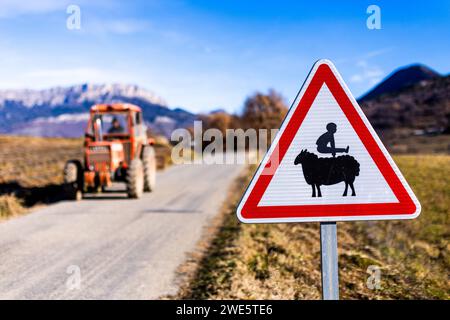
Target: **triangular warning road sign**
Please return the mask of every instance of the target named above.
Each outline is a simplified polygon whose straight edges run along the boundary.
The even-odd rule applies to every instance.
[[[281,126],[279,131],[248,187],[237,209],[237,215],[242,222],[255,223],[324,221],[372,220],[393,219],[410,219],[418,216],[421,208],[417,199],[332,63],[327,60],[319,60],[313,67]]]

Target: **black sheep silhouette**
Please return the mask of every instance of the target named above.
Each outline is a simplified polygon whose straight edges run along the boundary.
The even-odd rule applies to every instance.
[[[320,188],[321,185],[333,185],[345,181],[345,188],[343,196],[347,196],[348,187],[349,185],[352,191],[352,196],[356,195],[353,183],[355,182],[355,177],[359,175],[360,169],[360,163],[353,157],[348,155],[344,155],[336,157],[320,158],[315,154],[309,152],[305,149],[297,156],[294,162],[295,165],[301,164],[302,166],[304,177],[307,183],[312,186],[312,197],[316,197],[316,187],[318,197],[322,196]]]

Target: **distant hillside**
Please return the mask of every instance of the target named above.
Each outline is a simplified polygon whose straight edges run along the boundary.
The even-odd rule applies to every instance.
[[[421,81],[417,84],[400,90],[360,102],[360,104],[371,123],[381,136],[383,140],[393,151],[410,153],[419,152],[450,152],[450,75]]]
[[[441,75],[433,70],[423,65],[417,64],[399,69],[391,74],[384,80],[359,99],[361,101],[370,100],[385,94],[396,92],[400,90],[416,84],[422,81],[441,77]]]
[[[196,116],[186,110],[169,108],[163,99],[151,92],[135,85],[111,84],[103,84],[97,85],[84,84],[68,87],[59,87],[42,90],[0,90],[0,133],[17,134],[52,137],[52,136],[75,137],[82,135],[87,119],[87,113],[91,105],[98,103],[125,102],[133,103],[142,107],[145,119],[150,128],[155,132],[167,135],[175,128],[191,125]]]

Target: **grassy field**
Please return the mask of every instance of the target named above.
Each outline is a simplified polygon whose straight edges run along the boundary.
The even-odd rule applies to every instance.
[[[70,159],[83,159],[83,140],[79,139],[0,136],[0,219],[23,213],[26,209],[39,204],[51,203],[62,199],[63,168],[66,161]],[[158,160],[158,167],[162,168],[170,158],[170,148],[157,143],[155,147]]]
[[[37,204],[41,204],[50,203],[61,199],[62,189],[61,185],[63,181],[62,172],[65,162],[69,159],[82,159],[82,139],[76,139],[44,138],[26,137],[0,136],[0,218],[8,217],[26,212],[26,209]]]
[[[450,155],[404,155],[395,157],[396,162],[419,198],[423,207],[421,214],[417,220],[338,223],[340,294],[343,299],[450,299],[449,271],[450,267],[449,221],[450,205]],[[253,167],[247,176],[242,177],[236,184],[233,198],[225,209],[222,224],[211,244],[205,253],[196,272],[180,293],[180,298],[204,299],[317,299],[321,298],[320,285],[320,240],[318,223],[257,225],[242,225],[235,218],[235,206],[253,172]],[[379,266],[381,288],[372,290],[368,288],[368,266]]]
[[[388,147],[389,152],[397,154],[445,154],[450,152],[450,135],[446,134],[447,135],[425,136],[419,136],[411,135],[410,132],[399,134],[389,137],[385,137],[381,136],[382,140],[384,137],[383,144]]]
[[[58,184],[62,183],[62,169],[66,160],[71,159],[82,159],[82,139],[76,139],[46,138],[26,137],[0,136],[0,184],[4,184],[16,182],[25,187],[35,187],[47,184]]]

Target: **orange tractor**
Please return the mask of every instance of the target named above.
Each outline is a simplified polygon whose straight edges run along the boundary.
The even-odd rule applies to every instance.
[[[139,198],[143,192],[153,191],[155,187],[156,163],[155,152],[153,146],[153,139],[148,139],[141,108],[135,105],[118,103],[116,104],[98,104],[91,107],[89,120],[85,135],[84,150],[84,164],[77,160],[71,160],[66,163],[64,170],[64,182],[67,198],[78,200],[82,198],[82,194],[86,192],[97,192],[102,191],[114,182],[125,182],[129,198]]]

